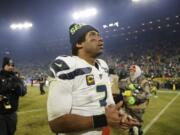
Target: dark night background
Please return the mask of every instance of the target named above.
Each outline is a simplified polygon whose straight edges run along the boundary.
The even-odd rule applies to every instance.
[[[180,14],[180,0],[151,0],[147,3],[143,3],[135,4],[130,0],[62,0],[1,0],[0,3],[0,56],[2,57],[7,54],[15,58],[14,59],[19,62],[24,61],[31,61],[39,59],[47,59],[49,60],[60,54],[70,54],[70,48],[68,30],[69,25],[74,22],[71,15],[75,10],[79,10],[86,7],[96,7],[98,10],[98,15],[95,17],[90,19],[82,20],[81,21],[92,25],[98,28],[103,36],[105,41],[105,51],[111,50],[115,49],[117,51],[122,49],[118,47],[117,43],[119,43],[122,47],[129,43],[142,42],[147,38],[147,40],[154,40],[152,35],[159,35],[159,39],[161,39],[169,37],[169,31],[162,30],[160,35],[154,30],[150,32],[145,32],[138,36],[138,40],[135,41],[130,38],[125,36],[116,38],[116,37],[121,31],[113,33],[113,30],[108,33],[103,29],[102,25],[117,21],[119,22],[120,26],[117,30],[121,27],[126,27],[130,26],[132,31],[139,29],[144,29],[140,27],[142,23],[147,23],[152,20],[153,21],[160,19],[165,21],[165,18],[168,17],[172,18],[175,16]],[[14,31],[9,28],[9,25],[14,22],[19,22],[27,20],[33,23],[33,27],[29,30],[19,31]],[[178,24],[178,27],[174,28],[177,30],[172,37],[173,39],[177,37],[180,29]],[[156,24],[157,26],[165,24],[162,20],[160,24]],[[149,25],[145,25],[145,29],[151,28]],[[180,20],[178,18],[175,22]],[[173,21],[171,18],[170,23]],[[113,37],[113,34],[117,35]],[[122,39],[128,39],[128,41]],[[171,29],[172,31],[175,29]]]

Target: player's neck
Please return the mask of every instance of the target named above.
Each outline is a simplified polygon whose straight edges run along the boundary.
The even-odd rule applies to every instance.
[[[95,66],[95,62],[96,58],[91,57],[87,55],[79,55],[80,58],[85,60],[85,61],[91,65]]]

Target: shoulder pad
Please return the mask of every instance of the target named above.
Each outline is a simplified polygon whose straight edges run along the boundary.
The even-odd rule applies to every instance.
[[[75,64],[75,61],[73,57],[69,56],[64,56],[66,57],[62,56],[60,56],[56,58],[50,65],[50,72],[48,74],[52,77],[53,77],[58,73],[63,72],[69,70],[73,68]]]

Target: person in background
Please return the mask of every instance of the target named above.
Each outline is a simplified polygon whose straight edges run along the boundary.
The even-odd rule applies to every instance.
[[[44,75],[42,73],[39,78],[39,84],[40,94],[43,95],[45,94],[45,92],[44,88],[46,80]]]
[[[142,75],[142,71],[138,65],[131,65],[129,69],[129,77],[125,78],[126,79],[121,79],[119,85],[121,92],[120,92],[123,97],[124,107],[125,105],[125,111],[132,117],[138,119],[141,124],[142,125],[131,127],[129,131],[129,135],[142,135],[143,133],[142,129],[143,119],[143,115],[147,106],[148,102],[149,104],[150,88],[149,83],[147,79]]]
[[[19,96],[23,96],[25,95],[27,90],[25,84],[24,86],[24,82],[17,76],[16,72],[14,72],[14,63],[12,59],[8,57],[4,57],[2,66],[2,70],[0,72],[0,135],[14,135],[14,134],[16,130],[17,120],[17,116],[16,112],[18,108],[19,100]]]

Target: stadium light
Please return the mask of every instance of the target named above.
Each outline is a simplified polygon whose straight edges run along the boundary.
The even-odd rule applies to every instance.
[[[158,29],[161,29],[163,27],[159,26],[158,25]]]
[[[115,24],[111,23],[110,22],[109,27],[113,27],[114,25]]]
[[[104,29],[112,27],[119,27],[119,22],[117,21],[115,22],[113,22],[106,25],[105,23],[103,26]]]
[[[152,0],[130,0],[134,3],[138,3],[136,4],[144,3],[148,3],[154,1]]]
[[[132,0],[132,2],[139,2],[143,0],[141,0]]]
[[[154,22],[150,21],[149,20],[149,24],[152,24]]]
[[[94,16],[98,15],[97,14],[97,10],[94,8],[90,8],[88,9],[87,9],[75,12],[72,14],[73,19],[77,20],[82,18],[86,18]]]
[[[25,22],[23,23],[15,23],[10,25],[10,28],[13,30],[17,30],[28,29],[32,27],[33,25],[33,24],[29,22]]]
[[[108,27],[107,25],[103,25],[104,30],[105,28],[109,28]]]
[[[166,20],[169,21],[170,19],[170,17],[166,17]]]
[[[119,22],[115,22],[114,25],[114,26],[119,27]]]

